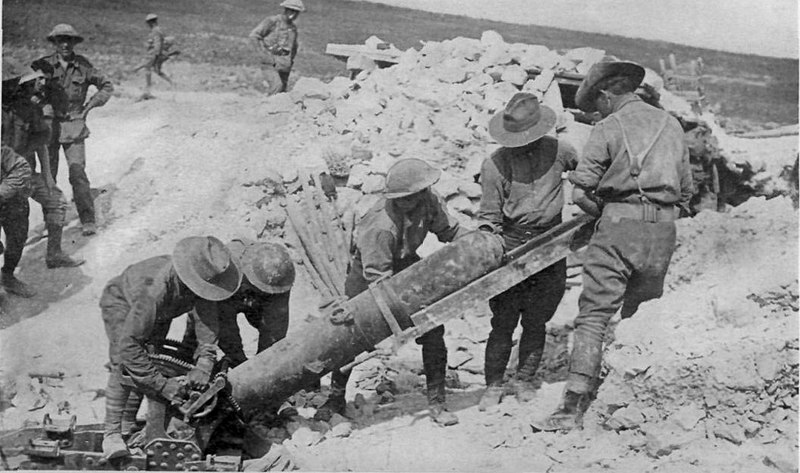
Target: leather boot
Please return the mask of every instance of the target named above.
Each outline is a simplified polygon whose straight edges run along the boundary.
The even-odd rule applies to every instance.
[[[0,282],[7,292],[24,298],[30,298],[36,296],[36,291],[29,285],[21,281],[14,276],[13,272],[7,272],[3,271],[0,277]]]
[[[458,424],[459,421],[456,415],[448,411],[443,403],[431,403],[429,406],[429,412],[432,419],[435,423],[444,426],[450,426]]]
[[[106,435],[103,440],[102,445],[103,454],[105,458],[110,459],[122,457],[129,455],[129,451],[125,442],[122,437],[121,433],[115,432]]]
[[[520,403],[528,402],[534,399],[537,389],[537,387],[534,381],[536,373],[543,357],[543,349],[537,349],[528,355],[525,359],[521,358],[519,366],[513,381],[514,391],[517,398]]]
[[[65,254],[62,250],[61,245],[63,229],[62,225],[48,224],[47,226],[48,236],[46,262],[46,266],[51,269],[62,267],[76,267],[85,263],[85,260],[79,259],[74,259]]]
[[[542,431],[570,431],[582,427],[583,416],[591,401],[591,393],[577,393],[570,391],[565,391],[563,402],[562,406],[544,420],[533,422],[532,427],[537,430]]]
[[[502,385],[498,384],[494,384],[489,386],[488,386],[486,390],[481,397],[478,408],[479,408],[479,411],[485,411],[491,407],[499,405],[502,400],[504,393],[504,389]]]

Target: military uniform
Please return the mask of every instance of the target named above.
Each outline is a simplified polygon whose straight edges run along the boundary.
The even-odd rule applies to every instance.
[[[235,321],[231,323],[221,324],[219,336],[219,347],[228,358],[232,366],[236,366],[247,360],[244,350],[239,328],[235,322],[238,314],[244,314],[249,324],[259,332],[257,353],[265,350],[286,336],[289,323],[289,306],[290,292],[271,294],[260,292],[251,296],[252,303],[245,302],[240,296],[236,295],[225,301],[217,303],[221,319]],[[183,342],[193,346],[196,342],[194,316],[187,321],[186,333]]]
[[[579,302],[579,314],[575,321],[574,347],[566,390],[578,393],[591,391],[600,369],[603,338],[609,321],[621,306],[623,318],[631,316],[642,302],[659,297],[663,291],[663,283],[676,242],[675,220],[678,205],[685,205],[692,196],[693,190],[688,151],[684,143],[683,131],[675,118],[666,112],[647,105],[636,96],[631,95],[617,104],[610,115],[595,126],[586,145],[576,170],[570,174],[570,181],[576,186],[594,193],[603,202],[602,213],[595,232],[584,254],[583,289]],[[635,156],[649,150],[639,164],[634,163]]]
[[[431,189],[424,192],[424,200],[412,211],[403,215],[395,206],[392,200],[380,199],[357,224],[356,246],[345,284],[346,297],[351,298],[367,289],[369,284],[381,278],[394,275],[421,259],[416,252],[429,232],[434,233],[442,243],[451,241],[469,232],[449,215],[444,200]],[[445,401],[445,379],[447,363],[447,352],[444,340],[444,326],[439,326],[415,340],[422,346],[423,365],[426,376],[428,403],[442,405]],[[332,376],[331,395],[343,397],[349,375],[334,369]]]
[[[50,138],[50,128],[45,122],[40,108],[29,99],[24,97],[16,97],[9,103],[3,103],[2,142],[10,146],[18,153],[25,157],[33,173],[31,179],[31,197],[41,205],[46,225],[64,226],[67,204],[62,191],[57,187],[48,190],[43,174],[36,172],[35,150],[44,145],[48,145]]]
[[[577,151],[570,145],[547,135],[525,146],[499,149],[483,163],[481,173],[482,195],[478,215],[480,227],[488,226],[503,237],[506,252],[562,223],[561,214],[564,202],[562,172],[574,169],[577,163]],[[493,316],[491,322],[492,327],[486,347],[485,372],[487,387],[502,383],[512,346],[512,336],[519,320],[523,328],[519,346],[519,361],[517,375],[522,381],[531,382],[541,360],[546,336],[545,325],[554,314],[566,289],[566,260],[563,259],[490,299],[489,303]]]
[[[218,343],[220,330],[219,303],[202,299],[193,293],[179,278],[168,254],[147,259],[126,268],[122,274],[110,280],[104,288],[99,303],[105,328],[109,341],[109,354],[111,369],[107,397],[123,404],[107,406],[106,431],[111,432],[131,429],[141,401],[141,394],[122,384],[122,375],[126,374],[141,388],[153,393],[160,393],[167,380],[156,368],[148,356],[147,346],[160,344],[166,337],[173,319],[194,310],[197,336],[200,343],[195,356],[213,357]]]
[[[25,242],[27,237],[29,212],[28,198],[30,187],[31,169],[27,161],[12,149],[4,144],[0,158],[0,227],[6,235],[6,244],[4,252],[3,274],[13,274],[21,258]]]
[[[264,52],[265,56],[262,60],[264,72],[270,85],[269,94],[286,91],[289,77],[298,48],[297,35],[297,26],[283,15],[275,15],[266,18],[253,29],[249,37]],[[276,75],[280,82],[276,81]]]
[[[53,107],[54,115],[52,138],[49,149],[53,178],[57,176],[59,157],[59,150],[63,147],[69,169],[69,179],[73,189],[73,195],[81,222],[86,224],[95,222],[94,204],[90,189],[90,183],[85,171],[85,139],[90,135],[82,115],[89,85],[93,85],[98,89],[86,105],[102,106],[109,100],[114,89],[112,83],[83,56],[75,54],[71,60],[62,65],[57,54],[53,53],[34,62],[33,67],[40,70],[53,70],[53,74],[49,81],[45,100]]]

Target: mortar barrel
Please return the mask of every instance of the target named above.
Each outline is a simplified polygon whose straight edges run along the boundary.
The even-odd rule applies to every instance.
[[[247,415],[271,408],[296,392],[310,385],[330,371],[350,362],[360,353],[372,350],[374,345],[391,336],[393,332],[380,308],[376,295],[384,301],[383,308],[388,307],[402,330],[412,327],[411,315],[454,292],[501,265],[503,252],[501,238],[484,232],[472,232],[459,239],[390,278],[380,281],[371,288],[342,303],[340,308],[353,314],[354,323],[335,325],[327,316],[307,321],[303,327],[231,371],[228,377],[233,389],[233,395]]]

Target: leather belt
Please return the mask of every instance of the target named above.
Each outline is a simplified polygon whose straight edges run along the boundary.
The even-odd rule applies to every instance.
[[[623,218],[654,223],[657,222],[670,222],[676,220],[678,211],[674,205],[668,205],[649,202],[634,203],[620,202],[611,202],[605,204],[603,208],[603,217],[611,218],[612,222],[616,222]]]

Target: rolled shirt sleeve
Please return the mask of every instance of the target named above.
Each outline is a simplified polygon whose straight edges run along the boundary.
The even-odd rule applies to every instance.
[[[157,301],[148,290],[142,289],[136,297],[125,320],[119,342],[119,353],[125,372],[130,375],[131,379],[138,384],[145,386],[157,392],[161,390],[166,382],[166,378],[158,371],[150,359],[145,348],[153,333],[157,320]]]
[[[32,173],[31,168],[26,159],[19,155],[11,148],[7,146],[2,146],[2,157],[0,175],[0,201],[6,201],[15,197],[24,198],[28,197],[30,189],[30,181]]]
[[[396,244],[394,235],[390,231],[381,229],[369,230],[360,238],[361,242],[359,247],[363,269],[363,275],[365,280],[370,283],[386,276],[391,276],[393,273],[393,250]]]
[[[579,159],[576,167],[574,171],[570,173],[569,179],[572,184],[576,185],[588,190],[595,190],[611,163],[611,156],[608,149],[607,140],[604,132],[605,122],[600,122],[594,127]]]
[[[89,101],[94,107],[99,107],[105,105],[111,97],[114,91],[114,87],[110,80],[98,70],[93,67],[91,67],[89,71],[87,80],[89,84],[94,85],[98,90],[91,98]]]
[[[493,159],[491,157],[483,161],[481,169],[481,177],[480,177],[482,193],[478,213],[479,226],[489,226],[495,233],[499,232],[502,226],[503,220],[504,184],[504,180]]]
[[[437,192],[430,190],[432,198],[431,202],[432,206],[431,211],[431,222],[429,230],[436,235],[440,242],[450,242],[470,232],[470,230],[461,225],[454,217],[449,214],[445,201]]]

